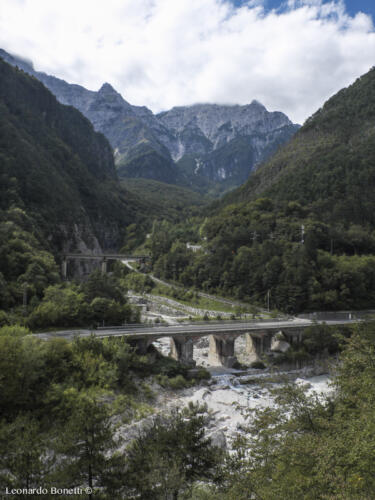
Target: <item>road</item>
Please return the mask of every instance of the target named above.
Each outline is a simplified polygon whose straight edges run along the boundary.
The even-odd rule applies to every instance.
[[[274,321],[222,322],[212,322],[196,324],[184,324],[173,326],[156,326],[132,325],[116,328],[92,330],[86,329],[82,329],[48,332],[33,335],[43,340],[49,340],[53,338],[63,338],[71,341],[75,336],[84,337],[94,335],[99,338],[114,337],[126,337],[132,339],[151,337],[155,338],[181,336],[204,336],[214,334],[228,335],[241,334],[248,332],[276,331],[283,330],[291,331],[295,330],[298,331],[312,325],[313,321],[297,319],[280,321],[272,320]],[[361,320],[346,320],[320,321],[316,323],[331,325],[346,325],[358,323]]]
[[[163,285],[169,288],[173,288],[181,290],[185,289],[181,286],[167,282],[156,277],[150,273],[143,273],[131,265],[129,260],[122,260],[121,262],[127,267],[133,271],[140,274],[144,274],[150,277],[155,283]],[[241,302],[223,298],[219,297],[209,294],[203,292],[195,291],[198,296],[219,302],[227,305],[243,307],[247,307],[250,305]],[[263,309],[258,307],[259,311],[260,310],[266,311]]]

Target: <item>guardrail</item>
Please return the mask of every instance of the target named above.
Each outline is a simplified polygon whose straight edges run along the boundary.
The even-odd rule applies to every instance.
[[[221,325],[237,323],[235,324],[261,323],[265,323],[282,322],[289,321],[293,318],[279,318],[265,319],[264,318],[260,319],[226,320],[225,319],[217,321],[208,320],[206,321],[194,321],[187,323],[183,323],[171,324],[160,322],[162,323],[142,324],[126,324],[118,326],[98,326],[95,330],[115,330],[147,328],[170,327],[202,325]]]

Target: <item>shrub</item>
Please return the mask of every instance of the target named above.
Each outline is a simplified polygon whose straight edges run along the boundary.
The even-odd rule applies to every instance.
[[[4,312],[6,311],[0,311],[0,327],[5,326],[3,325],[8,325],[9,323],[8,315]]]
[[[169,384],[170,388],[175,389],[180,389],[185,388],[189,386],[189,382],[181,375],[177,375],[176,377],[169,379]]]
[[[211,378],[211,375],[209,371],[208,371],[204,368],[199,368],[198,372],[195,374],[195,378],[198,380],[207,380]]]
[[[7,326],[2,326],[0,329],[0,336],[1,336],[22,337],[26,335],[31,334],[31,332],[28,328],[18,325],[9,326],[5,325]]]

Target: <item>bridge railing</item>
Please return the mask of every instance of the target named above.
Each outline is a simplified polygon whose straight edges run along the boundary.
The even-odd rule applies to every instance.
[[[85,259],[100,260],[104,259],[113,260],[130,260],[134,259],[141,260],[147,260],[151,257],[147,255],[135,255],[113,254],[81,254],[67,253],[62,255],[63,259]]]
[[[169,326],[174,327],[180,326],[207,325],[221,325],[230,324],[237,323],[235,324],[262,323],[268,323],[281,322],[288,321],[288,318],[281,318],[267,319],[263,318],[259,319],[223,320],[218,320],[214,321],[210,320],[204,321],[194,321],[187,323],[183,323],[171,324],[160,322],[161,323],[141,324],[143,323],[135,324],[128,324],[112,326],[97,326],[95,330],[115,330],[147,328],[155,328],[162,327],[164,328]]]

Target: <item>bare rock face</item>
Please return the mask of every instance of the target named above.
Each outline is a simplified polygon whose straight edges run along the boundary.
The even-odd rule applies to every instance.
[[[82,86],[70,84],[60,79],[35,70],[30,62],[11,55],[0,49],[0,57],[39,79],[45,86],[51,90],[62,104],[74,106],[90,120],[96,130],[104,134],[113,148],[119,175],[123,177],[142,177],[185,186],[200,191],[207,191],[214,188],[217,193],[238,186],[245,181],[253,170],[293,136],[300,126],[294,124],[282,112],[268,112],[264,106],[255,100],[245,106],[237,105],[200,104],[191,106],[179,107],[154,115],[147,107],[130,105],[110,84],[106,83],[96,92],[87,90]]]
[[[200,133],[210,141],[213,149],[216,149],[229,142],[238,135],[268,134],[271,131],[287,126],[292,125],[291,121],[282,113],[277,112],[273,113],[268,112],[264,106],[258,102],[254,100],[251,104],[242,106],[236,105],[199,104],[187,107],[177,107],[173,108],[169,111],[157,115],[161,123],[176,134],[181,134],[188,127],[195,126]]]
[[[172,132],[176,140],[170,151],[173,159],[186,170],[190,170],[193,180],[202,177],[207,178],[212,182],[222,183],[229,187],[240,184],[245,181],[253,169],[272,154],[279,146],[289,140],[299,127],[291,122],[286,115],[280,112],[268,112],[264,106],[255,100],[245,106],[235,105],[199,104],[188,107],[176,107],[166,112],[157,115],[162,124]]]

